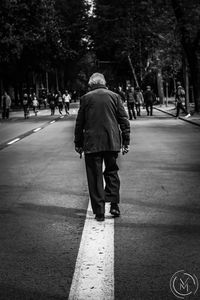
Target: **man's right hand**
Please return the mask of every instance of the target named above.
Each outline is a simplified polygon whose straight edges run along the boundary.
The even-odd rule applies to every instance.
[[[128,153],[129,151],[129,145],[122,145],[122,153],[123,155]]]

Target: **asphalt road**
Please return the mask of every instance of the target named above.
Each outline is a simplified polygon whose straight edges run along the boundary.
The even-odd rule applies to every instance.
[[[0,152],[0,164],[1,168],[0,189],[0,299],[9,300],[67,299],[70,288],[85,219],[88,197],[84,166],[84,160],[80,160],[74,151],[73,138],[75,115],[61,119],[51,124],[52,117],[44,115],[26,121],[19,116],[9,123],[2,122],[0,126],[0,138],[4,142],[44,124],[44,128],[36,133],[32,132],[16,143],[4,148]],[[131,151],[125,156],[120,155],[119,160],[121,183],[121,217],[115,220],[115,229],[114,242],[115,248],[114,271],[116,300],[155,300],[176,299],[169,287],[171,276],[180,269],[196,276],[200,283],[200,185],[200,128],[155,110],[155,116],[149,117],[143,116],[132,122]],[[200,299],[200,289],[195,295],[191,295],[189,299]]]
[[[73,134],[74,120],[72,116],[72,119],[61,119],[38,132],[30,135],[19,142],[1,150],[0,155],[1,174],[0,185],[1,196],[0,207],[0,270],[0,299],[20,300],[27,299],[66,299],[70,288],[84,221],[88,198],[83,168],[83,164],[73,150]],[[21,133],[26,127],[30,127],[31,119],[26,123],[20,119],[12,123],[14,133],[21,121]],[[34,117],[32,127],[35,128],[37,120],[41,126],[42,116],[35,121]]]
[[[171,276],[180,269],[196,275],[200,280],[200,191],[200,157],[199,153],[200,145],[200,128],[194,126],[155,111],[155,117],[146,117],[133,123],[132,138],[132,150],[128,157],[123,157],[121,163],[121,178],[122,182],[121,199],[122,217],[115,221],[115,263],[116,299],[162,300],[167,299],[177,299],[171,292],[169,285]],[[192,295],[189,299],[200,299],[200,290],[196,296]]]

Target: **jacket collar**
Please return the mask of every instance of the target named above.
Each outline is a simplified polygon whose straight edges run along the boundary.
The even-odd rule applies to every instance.
[[[90,87],[92,91],[93,90],[101,88],[107,89],[107,87],[105,85],[101,84],[95,84]]]

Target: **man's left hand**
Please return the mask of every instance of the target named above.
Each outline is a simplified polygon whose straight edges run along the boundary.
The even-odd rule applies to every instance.
[[[81,147],[75,147],[75,151],[80,154],[80,158],[82,158],[83,148]]]

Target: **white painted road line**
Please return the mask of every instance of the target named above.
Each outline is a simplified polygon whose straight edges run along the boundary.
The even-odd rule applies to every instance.
[[[94,300],[114,300],[114,218],[109,213],[110,204],[106,203],[106,207],[105,222],[97,222],[94,218],[90,204],[89,203],[84,227],[78,255],[76,263],[75,270],[68,300],[85,300],[89,299]]]
[[[39,128],[37,128],[32,131],[36,132],[42,129],[41,127]]]
[[[10,145],[20,140],[20,138],[17,138],[7,143],[7,145]]]

